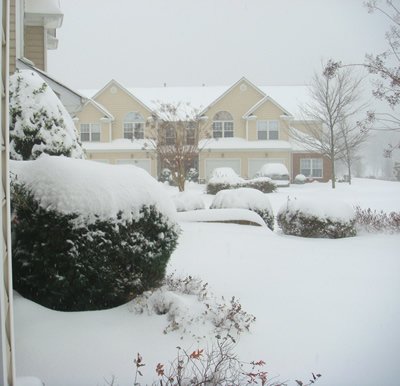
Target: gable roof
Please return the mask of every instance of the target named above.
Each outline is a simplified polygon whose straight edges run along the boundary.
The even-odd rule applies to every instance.
[[[251,107],[249,111],[246,112],[243,116],[244,119],[248,118],[251,114],[264,104],[267,102],[271,102],[281,110],[282,110],[284,114],[288,116],[288,118],[292,116],[293,115],[289,112],[275,101],[275,100],[268,96],[265,96],[263,99],[258,102],[252,107]]]
[[[84,108],[89,104],[93,105],[95,108],[107,117],[111,119],[112,120],[114,120],[114,116],[103,106],[99,103],[93,100],[94,99],[90,99],[84,104],[83,108]]]
[[[113,79],[107,83],[104,87],[95,93],[92,97],[93,101],[94,100],[103,93],[106,89],[112,85],[113,85],[119,88],[123,91],[136,102],[142,106],[144,108],[151,113],[152,109],[145,104],[138,98],[134,95],[126,88],[114,79]]]
[[[259,88],[256,86],[246,78],[242,77],[230,87],[222,94],[200,112],[200,116],[202,114],[217,103],[233,90],[236,87],[242,82],[244,82],[255,90],[260,94],[260,97],[265,97],[266,94]]]

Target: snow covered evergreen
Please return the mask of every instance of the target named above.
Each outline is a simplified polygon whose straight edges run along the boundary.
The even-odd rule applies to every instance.
[[[27,160],[36,159],[40,154],[45,153],[52,155],[63,155],[74,158],[84,158],[83,150],[79,142],[74,124],[68,113],[56,95],[40,76],[29,70],[21,70],[10,76],[10,158],[16,160]]]
[[[50,308],[67,311],[76,310],[93,310],[113,307],[124,303],[146,290],[158,286],[164,278],[167,262],[176,245],[178,229],[174,221],[175,209],[171,200],[163,194],[162,187],[145,171],[132,165],[110,165],[59,156],[51,156],[43,154],[36,161],[11,161],[11,167],[14,177],[12,188],[12,196],[14,217],[13,226],[14,241],[13,246],[13,260],[14,288],[23,296]]]

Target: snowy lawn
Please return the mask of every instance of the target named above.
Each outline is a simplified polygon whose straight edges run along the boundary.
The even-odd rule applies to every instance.
[[[322,373],[319,385],[340,386],[376,385],[395,386],[399,384],[400,372],[398,349],[400,342],[400,235],[362,234],[353,238],[332,240],[324,239],[307,239],[284,235],[279,231],[271,232],[267,228],[232,224],[181,222],[182,232],[178,247],[170,260],[169,271],[181,275],[195,275],[207,282],[216,296],[238,297],[245,310],[258,318],[249,332],[242,334],[236,349],[242,360],[265,360],[267,371],[283,380],[308,379],[311,371]],[[196,343],[190,335],[179,331],[162,334],[168,322],[165,315],[135,314],[132,303],[106,311],[66,313],[48,310],[16,295],[14,300],[17,376],[32,375],[39,377],[48,385],[106,385],[114,374],[118,385],[132,385],[135,371],[133,361],[139,351],[144,356],[144,377],[140,379],[141,384],[148,384],[154,377],[156,363],[174,359],[177,346],[193,349],[205,347],[205,342]],[[277,193],[268,194],[274,213],[285,203],[288,196],[306,197],[314,199],[335,197],[351,204],[367,208],[400,211],[400,183],[357,179],[352,186],[339,183],[336,191],[332,191],[328,184],[315,183],[279,189]],[[191,325],[190,331],[199,335],[207,331],[207,326]],[[203,187],[190,184],[189,189],[201,194]],[[207,207],[211,203],[213,196],[202,195]],[[182,297],[181,302],[190,305],[190,300]],[[177,192],[172,188],[167,188],[170,195]]]

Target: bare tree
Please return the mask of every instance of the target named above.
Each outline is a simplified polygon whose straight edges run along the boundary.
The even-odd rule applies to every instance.
[[[339,157],[344,163],[347,167],[348,179],[348,183],[351,184],[352,180],[352,168],[354,163],[359,160],[358,152],[361,145],[366,141],[368,133],[364,130],[360,130],[359,124],[355,124],[351,125],[348,120],[341,121],[339,126],[341,134],[342,139],[342,143],[339,145],[342,149],[342,153]]]
[[[206,123],[207,117],[203,116],[199,116],[199,111],[188,103],[167,103],[157,102],[157,106],[154,114],[148,122],[150,136],[148,136],[150,147],[154,149],[157,155],[160,165],[171,170],[173,180],[178,187],[179,191],[184,191],[186,176],[188,169],[194,166],[194,162],[196,161],[201,150],[199,146],[199,141],[207,137]]]
[[[329,76],[333,76],[339,68],[348,67],[360,66],[366,69],[372,75],[376,75],[378,78],[374,80],[374,87],[373,94],[376,98],[385,102],[389,108],[389,112],[379,112],[369,111],[365,119],[361,122],[363,130],[400,131],[400,115],[399,111],[400,99],[400,9],[395,0],[369,0],[364,3],[369,13],[376,12],[384,16],[392,23],[385,35],[388,47],[385,51],[379,54],[366,54],[364,63],[346,64],[332,60],[328,61],[325,71]],[[384,152],[385,157],[391,157],[393,150],[400,148],[400,140],[393,144],[390,144]]]
[[[350,156],[362,142],[355,139],[354,130],[347,129],[348,125],[365,106],[360,101],[361,78],[356,78],[352,73],[351,69],[341,69],[333,72],[332,74],[324,72],[323,74],[315,73],[310,86],[310,102],[302,107],[302,111],[306,125],[307,133],[292,128],[289,132],[290,136],[311,151],[325,156],[330,160],[332,172],[332,188],[335,188],[335,161],[342,158],[348,149],[347,154]]]

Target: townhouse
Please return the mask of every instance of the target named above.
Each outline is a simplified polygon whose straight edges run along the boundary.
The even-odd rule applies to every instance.
[[[199,111],[204,126],[203,137],[199,142],[199,155],[193,166],[198,169],[200,179],[206,181],[216,167],[231,167],[236,173],[245,178],[253,178],[262,166],[267,163],[282,163],[287,167],[292,179],[299,173],[316,180],[325,181],[330,179],[330,168],[328,160],[320,155],[309,151],[290,138],[290,130],[296,129],[307,133],[307,127],[319,123],[302,120],[299,106],[307,100],[307,88],[303,86],[281,86],[258,87],[244,77],[229,87],[173,87],[151,88],[127,88],[113,79],[100,90],[90,90],[82,91],[88,98],[81,111],[75,113],[74,120],[88,158],[95,161],[114,163],[130,163],[145,169],[156,178],[164,166],[157,158],[156,152],[146,142],[150,134],[147,122],[156,112],[158,103],[189,103]]]

